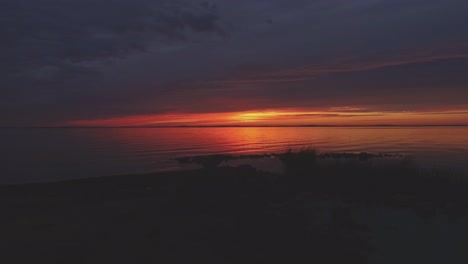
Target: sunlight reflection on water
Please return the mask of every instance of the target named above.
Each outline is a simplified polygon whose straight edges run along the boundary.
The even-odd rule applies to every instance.
[[[312,127],[290,128],[264,128],[168,128],[74,129],[0,129],[0,143],[3,150],[0,170],[8,172],[0,179],[1,183],[52,180],[120,174],[137,173],[179,169],[181,167],[172,159],[183,156],[214,154],[218,153],[247,154],[280,152],[289,149],[314,148],[322,152],[352,152],[397,153],[414,156],[419,163],[427,167],[434,166],[468,170],[468,127],[406,127],[328,128]]]

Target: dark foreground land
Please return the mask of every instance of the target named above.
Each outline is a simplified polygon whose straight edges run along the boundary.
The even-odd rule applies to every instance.
[[[342,160],[319,162],[315,153],[287,153],[278,157],[286,164],[286,171],[282,175],[260,172],[249,166],[225,167],[208,166],[199,170],[140,175],[108,177],[53,183],[0,187],[0,263],[257,263],[468,263],[468,186],[460,176],[434,171],[422,172],[406,160],[376,166],[369,157],[361,156],[354,160]]]

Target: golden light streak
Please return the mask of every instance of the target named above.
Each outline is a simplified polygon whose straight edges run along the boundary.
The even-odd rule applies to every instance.
[[[284,125],[343,125],[347,126],[352,125],[452,125],[457,124],[468,125],[468,110],[449,110],[441,111],[411,112],[403,112],[367,111],[363,108],[351,107],[341,107],[339,108],[332,108],[322,111],[303,111],[291,109],[221,113],[204,113],[196,114],[192,113],[186,114],[163,114],[119,117],[115,118],[92,120],[78,120],[66,123],[66,125],[75,126],[231,126],[242,126],[269,125],[267,126]]]
[[[232,116],[232,120],[236,121],[245,122],[253,122],[266,119],[274,119],[279,117],[283,114],[273,111],[269,111],[271,112],[253,112],[236,114]]]

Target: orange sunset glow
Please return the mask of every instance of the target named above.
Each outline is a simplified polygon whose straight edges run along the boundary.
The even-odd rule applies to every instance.
[[[355,125],[363,126],[386,125],[468,125],[468,110],[456,110],[413,112],[389,112],[365,111],[365,109],[347,107],[345,108],[333,108],[327,111],[272,110],[221,113],[177,114],[161,114],[128,116],[106,119],[84,120],[73,121],[65,124],[69,126],[143,126],[293,126],[316,125],[346,126]]]

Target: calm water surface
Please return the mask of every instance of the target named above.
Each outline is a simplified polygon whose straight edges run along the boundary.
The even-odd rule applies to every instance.
[[[399,153],[413,156],[421,164],[426,167],[447,167],[455,170],[468,171],[468,127],[412,127],[348,128],[289,128],[139,128],[75,129],[0,129],[0,145],[2,151],[0,165],[1,172],[0,184],[69,179],[74,178],[148,172],[179,169],[178,164],[171,159],[182,156],[221,153],[245,154],[283,151],[290,148],[313,147],[322,152],[374,152]]]

